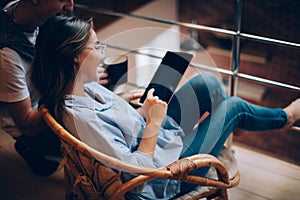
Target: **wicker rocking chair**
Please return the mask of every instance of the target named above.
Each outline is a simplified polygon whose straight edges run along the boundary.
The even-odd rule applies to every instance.
[[[51,115],[46,107],[42,105],[38,109],[48,125],[57,135],[61,141],[64,154],[64,158],[61,163],[61,168],[64,167],[64,171],[66,184],[66,199],[93,200],[102,200],[107,199],[112,200],[125,199],[125,194],[129,191],[143,184],[148,181],[158,178],[173,179],[200,185],[195,190],[177,198],[182,200],[207,198],[208,199],[228,199],[227,189],[234,187],[239,184],[239,173],[237,169],[236,161],[231,151],[225,148],[221,153],[220,157],[216,158],[207,154],[200,154],[179,160],[164,167],[158,169],[154,169],[139,167],[127,164],[119,160],[104,154],[92,148],[75,137],[60,125]],[[215,174],[211,177],[202,177],[189,175],[190,171],[205,166],[211,166],[210,173]],[[121,175],[122,171],[137,174],[136,178],[132,179],[127,182],[123,183],[121,179]],[[231,170],[226,170],[229,165]]]

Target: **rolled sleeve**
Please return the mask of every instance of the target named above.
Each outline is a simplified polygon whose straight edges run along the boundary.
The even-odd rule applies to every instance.
[[[31,95],[28,88],[27,72],[30,64],[22,60],[18,54],[14,51],[8,48],[4,48],[0,50],[0,101],[5,102],[15,102],[23,100]]]

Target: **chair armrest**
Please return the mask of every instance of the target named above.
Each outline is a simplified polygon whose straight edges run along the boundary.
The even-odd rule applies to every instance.
[[[177,180],[189,183],[204,186],[209,186],[221,188],[230,188],[236,186],[239,182],[239,173],[237,172],[233,179],[230,179],[228,173],[226,166],[217,158],[211,155],[207,154],[198,154],[185,158],[181,159],[170,164],[162,168],[156,170],[152,172],[146,173],[128,181],[120,186],[116,191],[114,198],[116,198],[116,200],[118,196],[124,196],[125,193],[140,185],[157,178],[164,178],[168,179]],[[194,170],[203,167],[208,167],[215,167],[218,179],[216,179],[191,175],[189,173]]]

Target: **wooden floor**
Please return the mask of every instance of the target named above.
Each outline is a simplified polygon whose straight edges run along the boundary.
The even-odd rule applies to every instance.
[[[229,195],[230,199],[237,200],[296,200],[300,200],[300,167],[265,155],[248,149],[242,146],[234,145],[233,148],[235,151],[236,158],[238,162],[241,179],[240,183],[237,188],[231,189],[229,191]]]
[[[233,149],[237,158],[241,175],[241,181],[238,187],[229,190],[229,198],[233,200],[293,200],[300,199],[300,167],[250,150],[239,145],[234,145]],[[64,200],[64,192],[63,173],[59,172],[49,177],[45,178],[38,177],[31,173],[28,167],[15,151],[13,147],[13,140],[7,135],[1,132],[0,133],[0,200]]]

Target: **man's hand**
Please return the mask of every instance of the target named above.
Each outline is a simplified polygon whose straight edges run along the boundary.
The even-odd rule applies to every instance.
[[[98,67],[97,70],[98,83],[102,85],[104,85],[108,84],[109,80],[108,78],[108,74],[105,70],[104,68],[100,67]]]

